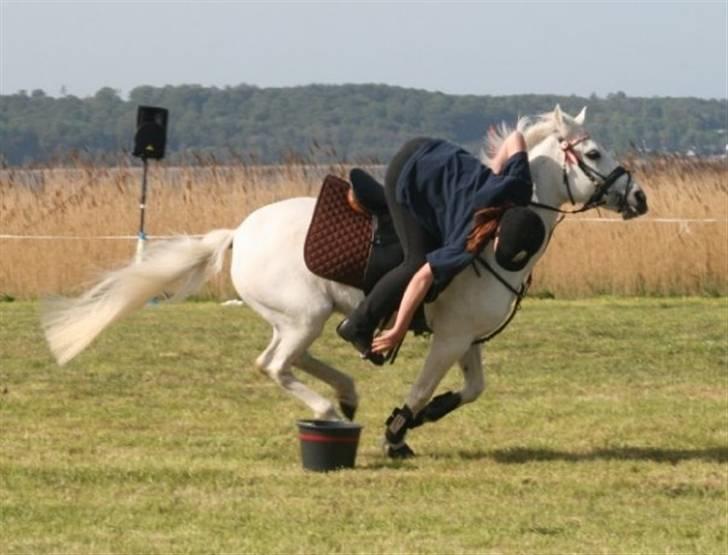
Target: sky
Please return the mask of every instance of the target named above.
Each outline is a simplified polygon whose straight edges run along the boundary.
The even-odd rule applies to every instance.
[[[64,92],[85,98],[105,86],[117,89],[123,97],[136,86],[194,84],[222,87],[244,83],[268,88],[311,84],[378,83],[456,94],[495,95],[524,94],[605,95],[619,90],[631,96],[728,97],[728,0],[676,2],[635,0],[603,2],[583,1],[358,2],[136,1],[64,1],[0,0],[0,95],[40,89],[55,97]]]

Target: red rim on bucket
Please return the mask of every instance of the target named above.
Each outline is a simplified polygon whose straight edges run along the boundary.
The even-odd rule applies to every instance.
[[[355,464],[356,454],[362,426],[353,422],[318,420],[298,420],[298,425],[302,464],[305,469],[322,472],[344,468],[353,468]]]

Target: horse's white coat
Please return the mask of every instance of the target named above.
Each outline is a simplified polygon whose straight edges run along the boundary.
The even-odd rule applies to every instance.
[[[44,323],[49,344],[61,365],[83,350],[104,328],[163,292],[175,291],[182,298],[220,269],[225,249],[233,241],[231,278],[241,298],[271,324],[273,331],[270,343],[256,360],[257,367],[282,387],[305,403],[318,418],[340,418],[333,403],[299,381],[292,372],[294,366],[331,385],[339,401],[355,407],[359,401],[353,378],[312,357],[307,350],[322,331],[324,324],[334,312],[347,314],[363,299],[361,291],[314,276],[303,263],[303,243],[316,200],[310,198],[295,198],[272,204],[255,211],[235,230],[215,230],[200,240],[184,238],[157,244],[141,262],[108,274],[100,284],[78,299],[47,312]],[[480,347],[472,341],[496,329],[509,313],[515,297],[489,273],[482,271],[480,277],[469,267],[461,272],[435,302],[426,306],[426,316],[433,331],[432,342],[421,372],[405,398],[414,415],[427,404],[447,370],[459,362],[465,382],[460,393],[463,404],[474,401],[486,387]],[[557,207],[569,199],[562,181],[563,154],[558,139],[583,135],[584,110],[574,119],[557,109],[534,122],[522,118],[517,126],[525,134],[534,182],[534,200]],[[584,202],[591,196],[595,186],[576,166],[569,166],[568,173],[575,201]],[[605,175],[617,165],[591,138],[576,147],[581,154],[598,148],[602,159],[588,162]],[[499,272],[513,287],[519,288],[545,250],[546,244],[521,272]],[[550,232],[556,223],[556,213],[536,208]],[[490,148],[496,148],[508,129],[490,135]],[[639,203],[633,195],[642,189],[635,184],[626,201],[633,207]],[[483,252],[488,261],[495,267],[492,245]],[[617,198],[607,196],[607,208],[617,209]],[[614,187],[618,193],[626,188],[626,179]]]

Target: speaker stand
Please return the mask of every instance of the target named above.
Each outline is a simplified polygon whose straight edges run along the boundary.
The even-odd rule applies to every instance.
[[[142,157],[143,165],[142,183],[140,203],[140,223],[136,248],[136,254],[135,259],[137,263],[141,262],[145,245],[147,238],[144,227],[145,227],[145,210],[147,191],[147,181],[148,161],[146,157]]]

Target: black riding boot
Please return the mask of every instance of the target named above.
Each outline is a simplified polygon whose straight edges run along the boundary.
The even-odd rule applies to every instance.
[[[372,318],[367,313],[367,303],[365,299],[350,316],[339,324],[336,329],[337,333],[340,337],[353,345],[359,352],[363,358],[368,360],[374,364],[380,366],[386,361],[386,356],[371,351],[371,346],[375,330],[379,322],[371,322]]]

